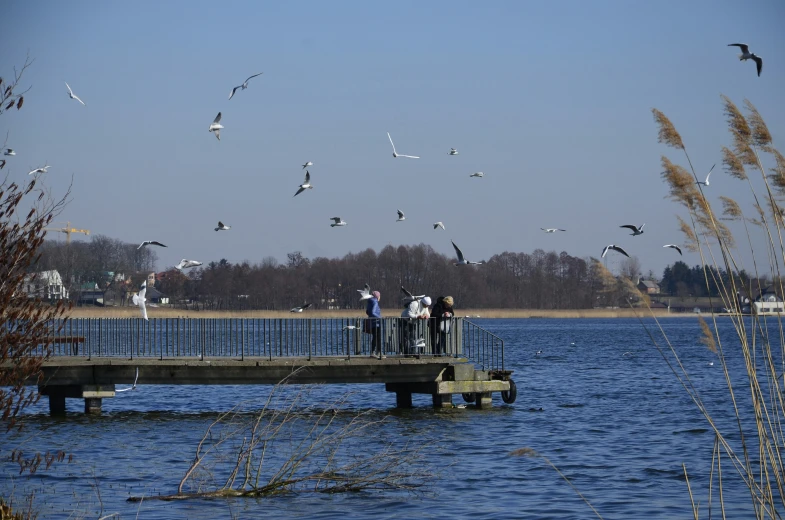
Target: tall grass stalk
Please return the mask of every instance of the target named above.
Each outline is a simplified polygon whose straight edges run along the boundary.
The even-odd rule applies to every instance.
[[[784,294],[781,270],[785,263],[785,242],[783,238],[783,212],[776,200],[785,194],[785,159],[773,145],[771,135],[761,115],[750,101],[744,101],[746,115],[726,96],[721,97],[732,142],[731,147],[722,147],[724,170],[732,177],[744,182],[750,193],[755,217],[748,217],[735,199],[720,197],[726,219],[740,223],[752,261],[753,278],[745,279],[740,276],[743,270],[733,233],[718,217],[706,195],[714,193],[714,185],[710,188],[698,183],[699,179],[683,139],[667,116],[658,110],[652,110],[659,132],[659,141],[683,153],[687,169],[662,156],[662,176],[669,188],[669,197],[682,206],[688,218],[679,218],[689,250],[699,252],[707,293],[712,285],[718,286],[722,306],[730,310],[730,319],[736,333],[731,345],[724,345],[718,331],[718,316],[711,314],[712,329],[701,317],[702,343],[718,357],[726,383],[729,402],[732,406],[741,452],[735,452],[728,440],[731,432],[722,431],[704,405],[676,351],[655,317],[664,345],[660,344],[651,330],[647,330],[655,346],[712,428],[715,439],[709,483],[708,512],[711,516],[713,479],[716,471],[717,497],[723,519],[726,511],[721,460],[724,455],[749,491],[752,510],[756,518],[780,518],[785,507],[785,476],[781,451],[785,443],[783,428],[785,409],[782,378],[785,355],[785,334],[781,314],[769,315],[756,313],[754,304],[750,303],[750,316],[743,314],[744,298],[752,299],[767,287],[761,280],[770,280],[779,296]],[[743,357],[747,380],[729,370],[727,349],[739,350]],[[685,467],[685,475],[695,518],[699,517]],[[761,239],[765,240],[765,253],[754,246]],[[773,319],[778,333],[768,333]],[[770,163],[775,166],[767,170],[764,163]],[[741,399],[743,393],[748,393],[750,398]],[[749,175],[756,170],[761,176]]]

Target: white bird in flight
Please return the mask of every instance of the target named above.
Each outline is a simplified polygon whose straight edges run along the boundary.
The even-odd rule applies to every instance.
[[[444,226],[443,222],[440,221],[433,224],[434,231],[435,230],[440,227],[444,230],[445,230],[445,226]]]
[[[303,170],[304,169],[310,166],[313,166],[313,162],[309,161],[302,165]]]
[[[139,375],[139,371],[138,367],[137,367],[134,381],[132,387],[128,388],[118,389],[115,390],[116,393],[120,392],[137,390],[136,389],[137,383]]]
[[[757,70],[757,75],[760,76],[762,70],[762,66],[763,62],[762,58],[754,54],[749,52],[748,45],[740,43],[728,44],[728,46],[738,46],[742,52],[739,56],[739,60],[746,60],[751,59],[756,62]]]
[[[222,117],[221,111],[219,112],[214,120],[209,127],[209,132],[213,132],[218,140],[220,141],[220,130],[224,128],[224,125],[219,124]]]
[[[619,227],[623,228],[627,228],[631,230],[632,232],[631,236],[635,236],[640,235],[644,233],[643,228],[645,225],[645,223],[638,227],[637,227],[633,225],[624,225]]]
[[[66,81],[65,83],[69,92],[69,97],[78,101],[84,106],[86,106],[86,104],[77,96],[73,93],[70,87]]]
[[[399,222],[405,220],[405,218],[404,214],[401,210],[397,210],[398,217],[396,221],[397,222]]]
[[[342,330],[353,330],[357,329],[357,326],[353,325],[347,325],[343,327]]]
[[[48,165],[46,165],[43,167],[32,170],[27,174],[30,175],[38,173],[47,173],[50,166]]]
[[[539,228],[542,230],[546,233],[554,233],[558,231],[566,232],[566,230],[565,229],[557,228]]]
[[[451,241],[454,248],[456,252],[458,258],[458,262],[454,263],[455,266],[466,265],[480,265],[485,262],[474,262],[466,260],[462,252],[454,242],[455,241]]]
[[[390,141],[393,148],[393,157],[395,158],[400,157],[418,159],[421,157],[408,155],[399,154],[397,153],[393,142],[389,133],[390,132],[387,132],[388,138]]]
[[[459,153],[455,148],[451,148],[448,154],[452,156],[457,155],[459,155]]]
[[[310,175],[308,170],[306,170],[306,173],[304,183],[300,185],[298,190],[295,194],[294,196],[296,196],[307,189],[312,189],[313,187],[310,183]]]
[[[611,250],[617,251],[627,257],[629,257],[629,255],[620,247],[612,244],[607,246],[606,246],[603,250],[601,257],[604,258],[608,251]]]
[[[697,185],[698,184],[706,186],[709,186],[709,178],[713,170],[713,169],[716,165],[715,163],[711,168],[705,180],[706,181],[697,181]]]
[[[470,177],[475,177],[480,178],[484,177],[484,173],[482,172],[477,172],[470,174]]]
[[[174,266],[176,269],[181,270],[198,266],[200,266],[204,263],[198,261],[185,259],[182,259],[178,264]]]
[[[407,303],[407,304],[413,301],[419,301],[426,297],[426,295],[413,295],[410,291],[406,290],[403,286],[401,286],[401,290],[404,294],[403,301]]]
[[[4,155],[7,156],[15,156],[16,154],[16,152],[12,149],[8,148],[4,151]]]
[[[220,221],[218,221],[218,227],[215,228],[215,231],[228,230],[232,227],[224,224]]]
[[[157,241],[151,240],[147,240],[145,241],[144,241],[139,245],[137,249],[140,249],[145,246],[150,245],[154,245],[162,247],[167,247],[167,246]]]
[[[665,248],[672,248],[676,250],[680,255],[682,255],[682,251],[681,250],[677,245],[670,244],[662,246]]]
[[[306,309],[312,306],[312,303],[304,303],[303,305],[294,307],[289,311],[292,313],[301,313]]]
[[[253,75],[249,77],[244,81],[242,85],[233,88],[228,99],[231,100],[237,90],[240,89],[245,90],[248,86],[248,84],[249,80],[262,74],[264,73],[259,73]]]
[[[363,289],[359,290],[357,290],[361,295],[360,301],[366,300],[372,298],[373,298],[373,294],[371,292],[369,284],[366,283]]]
[[[144,281],[138,293],[132,297],[133,304],[139,306],[142,316],[146,321],[148,320],[145,302],[146,288],[146,281]]]
[[[346,226],[347,224],[346,222],[341,219],[341,217],[331,217],[331,218],[334,222],[329,226],[333,227],[337,227]]]

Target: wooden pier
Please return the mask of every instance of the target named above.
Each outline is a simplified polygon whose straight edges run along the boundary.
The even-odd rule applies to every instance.
[[[280,319],[194,320],[72,319],[52,342],[54,350],[43,366],[44,377],[39,389],[41,395],[48,396],[51,414],[64,414],[67,398],[84,399],[85,413],[100,413],[103,399],[115,397],[118,385],[272,385],[285,381],[292,384],[384,383],[386,391],[395,393],[397,407],[412,407],[412,394],[431,394],[435,407],[453,407],[453,394],[461,394],[465,400],[483,408],[491,406],[493,393],[499,393],[507,404],[515,401],[516,387],[503,363],[503,343],[501,339],[467,320],[453,319],[447,329],[432,333],[427,322],[387,318],[378,321],[382,352],[372,353],[372,335],[361,333],[364,320]]]

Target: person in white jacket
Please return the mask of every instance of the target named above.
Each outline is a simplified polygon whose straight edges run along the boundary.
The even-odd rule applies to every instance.
[[[421,320],[426,320],[430,317],[429,308],[431,304],[431,298],[425,295],[422,299],[408,298],[403,301],[406,305],[401,315],[400,328],[401,352],[406,355],[415,353],[413,347],[417,339],[421,339],[424,334],[418,334],[417,329],[423,327],[426,322]]]

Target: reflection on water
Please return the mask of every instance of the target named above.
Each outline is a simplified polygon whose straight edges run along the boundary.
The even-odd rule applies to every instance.
[[[382,435],[432,443],[441,449],[428,450],[425,462],[441,470],[423,494],[414,497],[402,492],[363,492],[339,495],[297,494],[265,499],[127,503],[129,495],[172,494],[193,458],[196,444],[219,413],[243,402],[249,417],[264,404],[271,387],[229,386],[223,387],[145,386],[104,401],[102,416],[83,416],[79,400],[70,401],[66,418],[49,418],[45,399],[35,406],[22,434],[4,437],[0,496],[17,496],[33,490],[42,518],[90,517],[117,512],[124,518],[242,518],[272,515],[290,518],[515,518],[590,518],[594,514],[554,470],[538,458],[508,456],[511,450],[529,446],[554,463],[605,518],[686,518],[692,515],[682,467],[686,463],[694,496],[706,505],[713,443],[713,433],[636,320],[529,319],[525,320],[477,320],[481,325],[506,340],[505,362],[519,387],[517,403],[505,406],[496,394],[492,410],[462,408],[432,410],[430,396],[413,395],[414,409],[395,410],[395,395],[384,392],[384,385],[339,385],[318,387],[318,402],[329,403],[351,392],[337,416],[348,418],[361,411],[374,418],[388,417],[380,427],[386,429],[355,440],[357,452],[373,450]],[[699,325],[693,319],[666,319],[661,321],[701,396],[723,429],[732,433],[734,425],[726,399],[727,391],[720,364],[708,365],[715,357],[699,343]],[[73,454],[76,462],[59,464],[30,478],[18,476],[18,466],[6,456],[16,446],[28,452],[62,449]],[[728,470],[723,482],[728,518],[749,517],[749,493]],[[730,370],[741,378],[744,369],[740,358],[732,358]]]

